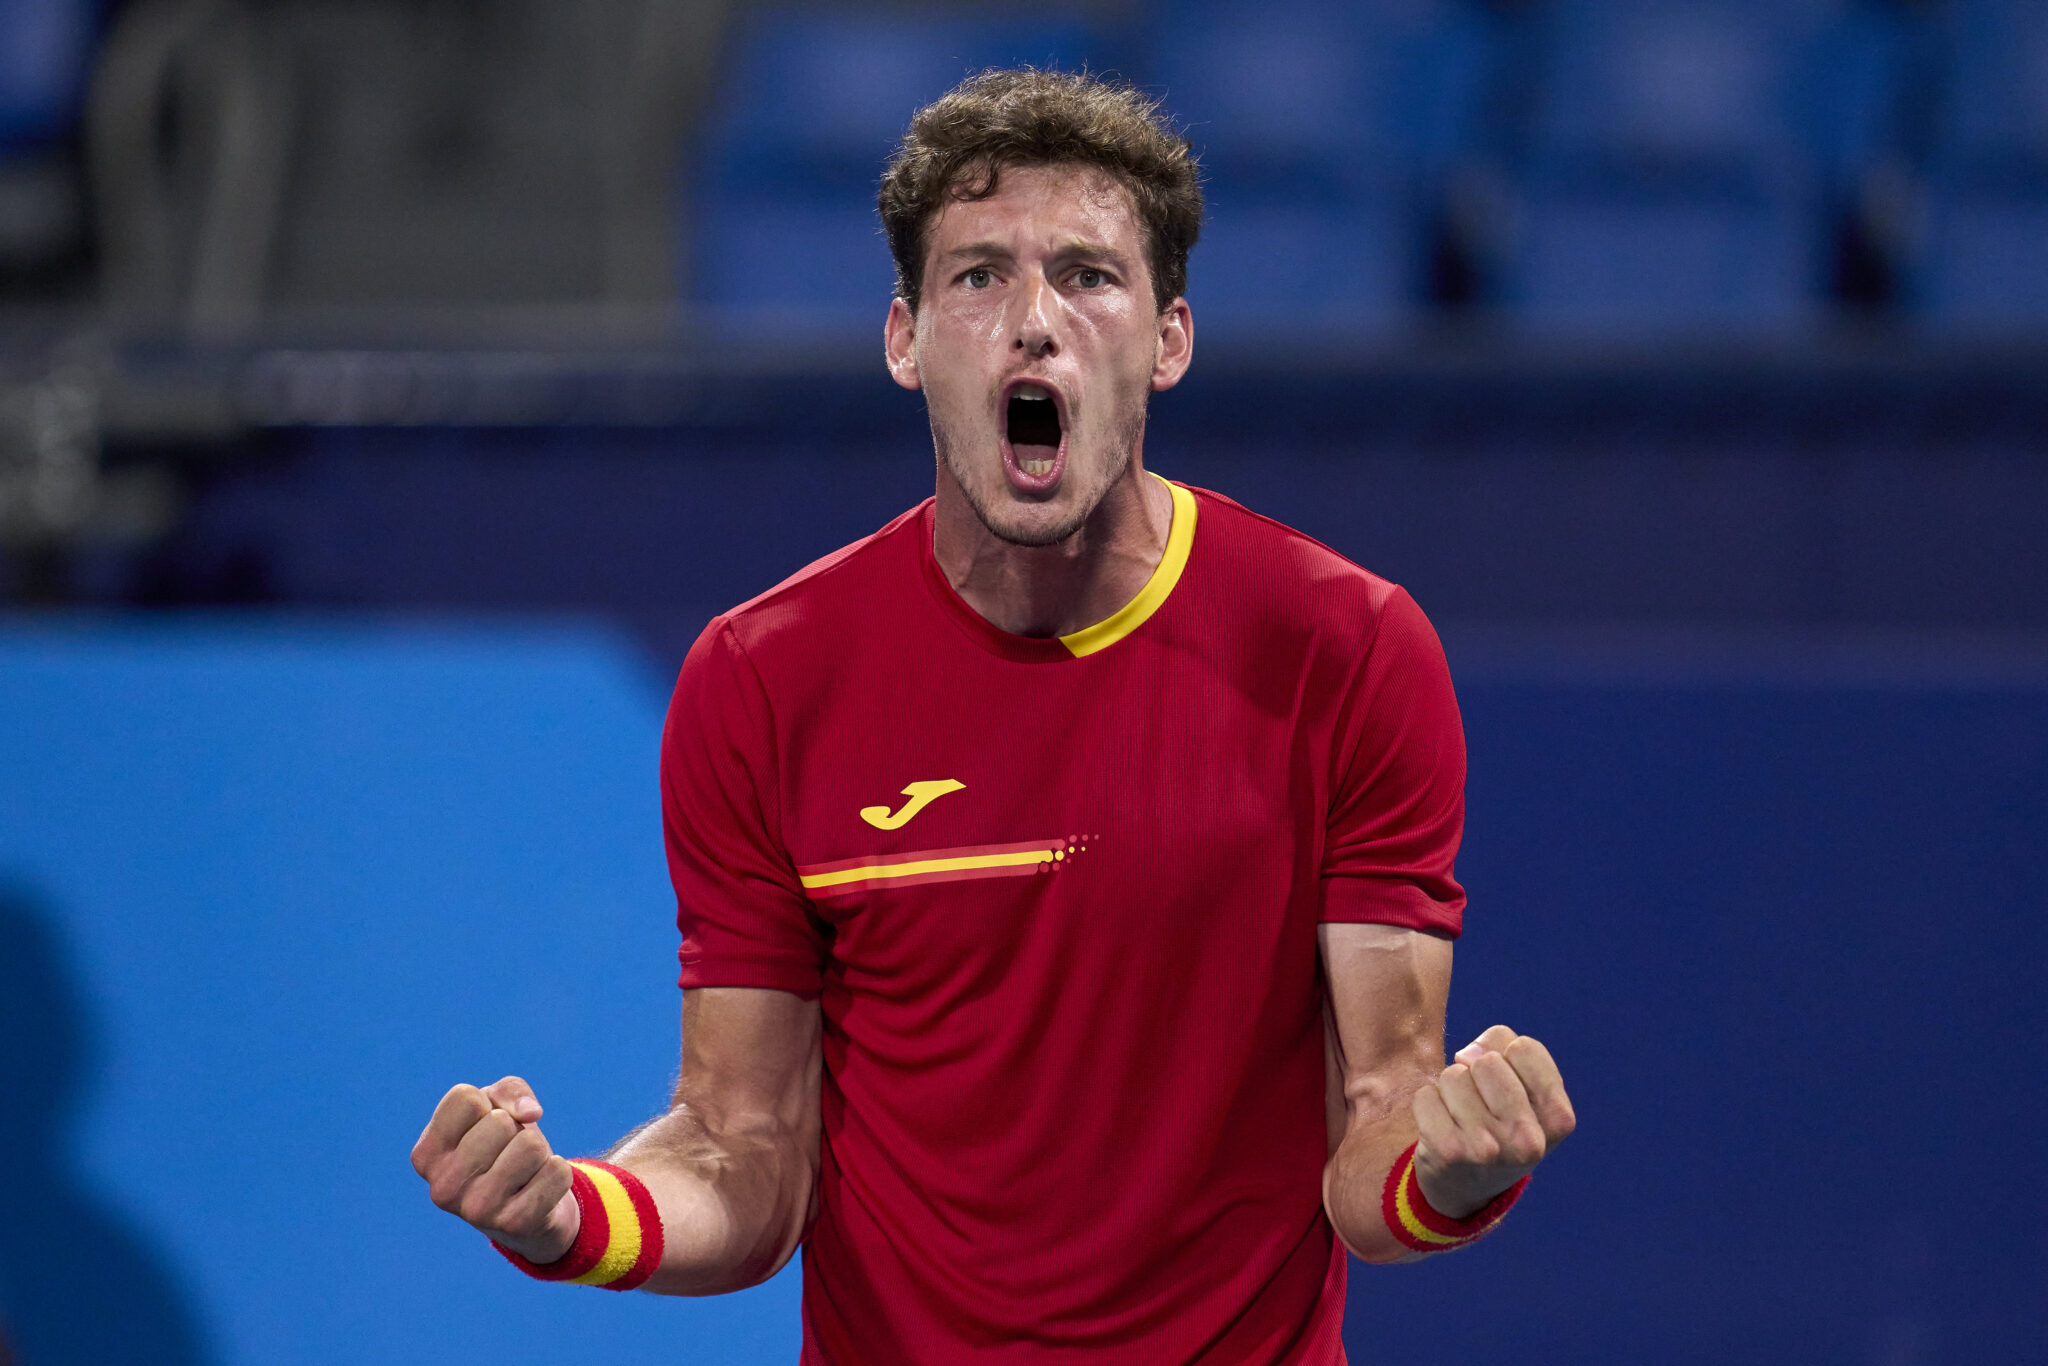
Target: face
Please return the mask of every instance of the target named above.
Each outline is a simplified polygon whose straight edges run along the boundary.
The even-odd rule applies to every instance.
[[[1084,524],[1108,492],[1131,473],[1141,442],[1149,392],[1170,388],[1185,371],[1191,351],[1191,322],[1183,299],[1159,312],[1154,303],[1141,228],[1127,191],[1107,175],[1085,166],[1005,168],[995,194],[981,201],[949,201],[930,226],[920,306],[914,317],[900,298],[892,305],[886,338],[891,372],[900,384],[924,391],[939,459],[942,501],[949,479],[991,534],[1014,545],[1045,546],[1066,541]]]

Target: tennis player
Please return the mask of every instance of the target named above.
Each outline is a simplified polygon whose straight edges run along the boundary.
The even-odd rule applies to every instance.
[[[535,1093],[516,1076],[446,1094],[412,1154],[435,1203],[485,1232],[516,1265],[541,1278],[696,1296],[756,1285],[802,1248],[804,1363],[1340,1363],[1347,1257],[1391,1263],[1463,1246],[1493,1226],[1575,1121],[1558,1069],[1541,1042],[1495,1025],[1444,1063],[1445,1002],[1465,898],[1452,870],[1463,822],[1464,744],[1452,686],[1435,633],[1405,591],[1223,496],[1163,480],[1146,468],[1147,399],[1188,372],[1194,333],[1184,282],[1202,205],[1190,149],[1138,92],[1088,76],[1006,70],[978,75],[916,115],[883,180],[880,210],[899,274],[884,333],[889,375],[926,397],[936,453],[936,497],[709,624],[683,664],[663,736],[662,801],[681,932],[682,1063],[672,1108],[595,1161],[567,1161],[548,1146]]]

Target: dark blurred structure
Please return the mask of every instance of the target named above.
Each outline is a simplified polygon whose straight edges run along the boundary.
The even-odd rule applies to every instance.
[[[878,523],[926,487],[920,413],[871,364],[891,270],[871,212],[875,177],[910,109],[986,63],[1114,70],[1162,94],[1204,156],[1212,216],[1191,267],[1202,359],[1185,388],[1159,402],[1152,461],[1296,520],[1416,590],[1439,615],[1557,619],[2047,628],[2048,440],[2048,9],[2022,0],[1279,0],[1253,10],[1217,3],[746,5],[703,0],[149,0],[0,0],[0,587],[17,602],[167,605],[235,602],[583,608],[659,623],[676,605],[730,601]]]
[[[2039,543],[2043,298],[2044,28],[2036,6],[1992,0],[1657,3],[1436,0],[1220,5],[754,7],[662,0],[586,4],[144,0],[105,15],[82,0],[0,6],[8,27],[0,194],[0,241],[11,305],[0,328],[0,515],[13,597],[41,602],[291,602],[581,606],[658,619],[665,603],[720,601],[880,520],[922,486],[918,413],[867,366],[890,270],[871,218],[873,178],[908,110],[978,65],[1027,61],[1118,70],[1162,91],[1205,155],[1213,217],[1192,271],[1204,360],[1186,391],[1161,402],[1154,461],[1248,495],[1336,478],[1345,495],[1308,497],[1300,519],[1453,614],[1734,619],[2043,625],[2048,607],[2007,572]],[[756,552],[697,553],[777,469],[786,487],[814,486],[832,467],[850,491]],[[1782,590],[1715,590],[1714,566],[1765,563]],[[1514,486],[1516,516],[1469,506]],[[1924,564],[1901,595],[1882,566]],[[1838,490],[1869,505],[1845,521]]]
[[[89,286],[83,268],[88,234],[85,190],[77,145],[79,116],[96,42],[97,5],[61,0],[8,0],[0,6],[0,298],[31,299],[78,293]]]

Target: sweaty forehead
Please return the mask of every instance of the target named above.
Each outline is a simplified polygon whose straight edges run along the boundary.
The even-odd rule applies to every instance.
[[[1108,173],[1092,166],[1006,166],[1000,173],[995,193],[983,199],[946,199],[936,217],[927,243],[928,258],[971,241],[1000,241],[1023,249],[1081,239],[1121,253],[1139,253],[1142,239],[1130,190]]]

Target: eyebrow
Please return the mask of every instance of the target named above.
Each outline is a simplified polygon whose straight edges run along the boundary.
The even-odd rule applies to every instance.
[[[992,241],[984,241],[968,244],[947,250],[940,254],[941,260],[952,260],[972,258],[988,258],[1011,259],[1011,253],[1007,247]]]
[[[1122,265],[1124,259],[1122,255],[1104,243],[1084,238],[1073,237],[1064,239],[1056,244],[1053,255],[1057,257],[1090,257]]]
[[[1091,257],[1122,264],[1124,260],[1122,255],[1104,244],[1087,239],[1075,237],[1062,239],[1054,245],[1051,255],[1056,258],[1067,257]],[[1014,259],[1013,254],[1007,246],[993,241],[982,241],[953,248],[940,253],[940,259],[948,261],[975,258],[1009,260]]]

